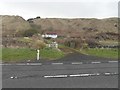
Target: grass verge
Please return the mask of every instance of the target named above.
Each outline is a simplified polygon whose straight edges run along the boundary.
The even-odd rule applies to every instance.
[[[53,48],[54,49],[50,48],[45,48],[41,50],[40,49],[40,53],[41,57],[52,60],[64,57],[64,53],[63,52]]]
[[[19,62],[27,60],[36,60],[36,55],[37,51],[32,49],[26,48],[12,49],[14,48],[2,48],[2,61],[5,62]],[[40,51],[40,57],[42,57],[42,59],[48,59],[49,60],[56,59],[60,58],[64,56],[64,53],[55,49],[51,49],[45,48],[41,50]]]
[[[30,59],[31,60],[36,58],[36,51],[31,49],[25,48],[14,49],[12,48],[2,48],[2,61],[5,62],[16,62],[28,60]]]
[[[92,49],[83,49],[80,51],[81,53],[95,56],[109,58],[118,59],[118,55],[119,57],[118,53],[118,49],[99,49],[93,48],[95,49],[90,48]]]

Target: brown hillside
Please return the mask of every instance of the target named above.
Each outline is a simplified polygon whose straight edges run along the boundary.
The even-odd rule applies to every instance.
[[[70,19],[54,18],[33,18],[26,21],[22,17],[18,16],[12,16],[4,15],[6,16],[2,16],[2,30],[3,36],[10,35],[16,35],[21,33],[31,28],[37,29],[40,33],[43,33],[45,31],[57,32],[58,35],[62,35],[66,37],[72,36],[73,37],[75,36],[84,38],[97,37],[97,38],[100,37],[101,34],[112,33],[116,34],[118,33],[117,22],[118,24],[118,19],[116,18],[97,19],[93,18],[88,18],[90,19],[84,18]]]
[[[5,15],[3,16],[2,17],[2,35],[4,36],[8,35],[12,35],[19,34],[24,31],[31,28],[31,27],[27,21],[26,23],[26,19],[25,21],[22,17],[18,16],[11,16]]]
[[[42,30],[50,30],[48,29],[55,30],[70,30],[75,31],[73,30],[79,31],[83,31],[81,30],[88,31],[93,30],[103,32],[101,31],[105,32],[110,31],[108,32],[113,32],[117,33],[117,27],[116,29],[115,24],[117,24],[117,18],[100,19],[93,19],[95,18],[87,19],[82,18],[78,19],[80,18],[76,19],[66,19],[52,18],[48,18],[44,19],[38,18],[40,19],[34,19],[32,20],[35,25],[41,26]]]
[[[119,34],[118,33],[118,27],[117,22],[118,24],[118,19],[116,18],[97,19],[93,18],[81,18],[71,19],[53,18],[33,18],[26,20],[19,16],[13,16],[3,15],[2,18],[2,28],[3,44],[5,43],[5,45],[9,43],[6,42],[10,42],[10,45],[12,41],[13,42],[15,43],[13,36],[16,37],[24,35],[23,34],[26,29],[28,34],[29,30],[29,29],[36,30],[41,34],[47,32],[54,32],[58,34],[59,38],[57,38],[58,43],[64,43],[67,45],[72,42],[76,43],[76,47],[80,47],[81,46],[85,43],[92,45],[95,44],[95,45],[102,41],[106,43],[106,41],[108,41],[112,43],[115,42],[117,42]],[[7,37],[7,38],[5,37],[6,35]],[[11,39],[11,41],[10,41],[10,37]]]

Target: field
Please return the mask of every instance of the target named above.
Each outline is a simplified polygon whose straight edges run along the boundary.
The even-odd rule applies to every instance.
[[[118,49],[100,49],[96,48],[92,48],[90,49],[83,49],[79,52],[89,55],[91,55],[101,57],[109,58],[118,59]]]
[[[33,49],[25,48],[14,49],[12,48],[3,48],[2,51],[2,58],[3,62],[19,62],[29,60],[36,60],[36,55],[37,51]],[[41,49],[40,52],[40,57],[43,59],[53,60],[59,58],[63,57],[64,55],[64,53],[60,51],[53,49],[43,48],[45,49]]]

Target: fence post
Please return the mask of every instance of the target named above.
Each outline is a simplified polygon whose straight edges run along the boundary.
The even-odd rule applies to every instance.
[[[37,51],[37,60],[39,60],[40,59],[39,54],[39,48]]]

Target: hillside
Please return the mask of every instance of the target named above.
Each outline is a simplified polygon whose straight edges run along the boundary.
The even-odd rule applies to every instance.
[[[82,32],[88,33],[95,32],[93,33],[106,32],[112,32],[116,33],[118,32],[117,27],[118,19],[116,18],[99,19],[91,18],[87,19],[87,18],[68,19],[56,18],[38,18],[28,19],[27,21],[21,17],[19,16],[13,16],[3,15],[2,18],[2,26],[3,36],[7,34],[11,34],[16,33],[20,31],[22,31],[30,29],[32,27],[36,28],[37,29],[39,30],[37,31],[46,31],[44,30],[53,31],[57,31],[61,32],[63,31],[69,33],[79,32],[84,33]]]
[[[18,35],[24,31],[30,29],[31,27],[29,23],[21,17],[19,16],[12,16],[4,15],[6,16],[2,16],[2,36],[13,35],[17,34],[15,35],[19,34]]]
[[[72,35],[76,36],[76,34],[79,35],[84,36],[85,34],[85,37],[87,33],[88,36],[91,35],[89,36],[93,35],[93,36],[99,33],[107,32],[118,33],[117,24],[118,23],[117,20],[118,22],[117,18],[100,19],[93,19],[95,18],[87,19],[83,18],[73,19],[68,19],[52,18],[48,18],[44,19],[38,18],[39,19],[35,19],[31,20],[34,21],[31,23],[37,26],[38,26],[42,27],[39,29],[45,31],[45,30],[58,32],[58,34],[61,33],[61,34],[66,36],[67,35]]]
[[[73,19],[68,19],[52,18],[48,18],[44,19],[38,18],[40,19],[34,19],[32,20],[35,25],[40,26],[41,26],[41,29],[44,30],[50,30],[48,29],[55,30],[62,30],[75,31],[73,30],[79,31],[83,30],[86,31],[84,30],[88,31],[86,30],[91,31],[102,31],[100,32],[104,31],[102,32],[106,31],[106,32],[108,31],[113,32],[117,32],[117,28],[115,26],[117,23],[117,18],[100,19],[93,19],[95,18],[87,19],[83,18]]]
[[[80,18],[72,19],[54,18],[42,18],[38,17],[34,18],[29,18],[31,19],[26,20],[19,16],[11,16],[6,15],[2,16],[2,33],[3,37],[10,36],[15,37],[22,36],[25,31],[31,29],[36,30],[41,34],[47,32],[53,32],[57,33],[60,38],[57,39],[58,42],[62,42],[66,41],[66,40],[71,42],[73,39],[80,43],[84,43],[84,39],[86,43],[93,42],[106,41],[110,41],[112,43],[117,41],[118,39],[119,34],[118,33],[118,27],[117,22],[118,24],[118,19],[116,18],[97,19],[93,18]]]

